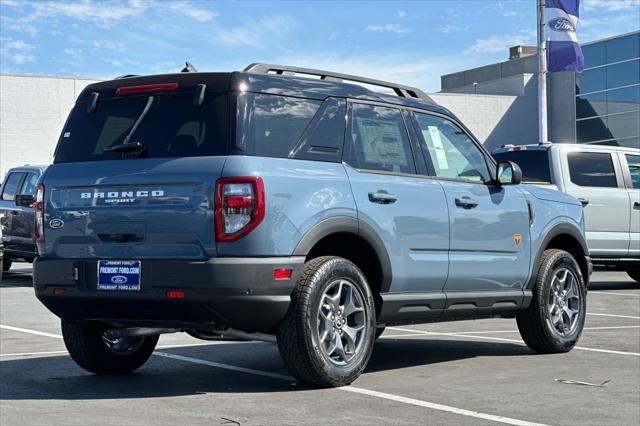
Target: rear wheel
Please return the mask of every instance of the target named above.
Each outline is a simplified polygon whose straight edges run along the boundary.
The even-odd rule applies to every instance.
[[[586,289],[581,272],[574,258],[568,253],[562,250],[551,249],[544,252],[539,262],[537,278],[533,290],[533,299],[528,309],[519,313],[516,318],[520,334],[529,348],[539,353],[555,353],[566,352],[572,349],[579,339],[583,328],[586,315]]]
[[[286,316],[279,327],[277,338],[279,350],[285,363],[297,380],[314,386],[333,387],[348,385],[360,375],[370,359],[375,336],[375,309],[372,295],[363,274],[351,261],[338,257],[320,257],[305,263],[291,298],[291,303]]]
[[[640,266],[636,266],[632,267],[628,267],[626,271],[629,276],[630,277],[637,282],[640,283]]]
[[[74,323],[62,319],[62,332],[65,345],[72,358],[79,366],[88,371],[97,374],[105,375],[124,374],[129,373],[139,368],[148,360],[156,346],[159,336],[131,337],[112,337],[105,328],[97,324]]]

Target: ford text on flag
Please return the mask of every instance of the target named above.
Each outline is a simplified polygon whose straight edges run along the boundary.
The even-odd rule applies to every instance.
[[[584,61],[581,49],[576,34],[576,28],[578,24],[579,10],[579,0],[545,0],[544,15],[544,35],[547,42],[547,71],[551,72],[568,71],[582,72]]]

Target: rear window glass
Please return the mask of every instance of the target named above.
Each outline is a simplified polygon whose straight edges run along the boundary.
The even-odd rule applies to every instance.
[[[612,154],[606,153],[573,152],[568,155],[570,178],[573,183],[580,186],[593,187],[618,187],[611,155]]]
[[[245,93],[238,96],[237,123],[237,136],[236,147],[250,155],[283,158],[288,158],[299,139],[317,112],[322,102],[313,100],[266,94]]]
[[[1,199],[5,201],[14,201],[18,186],[23,175],[23,173],[17,173],[15,172],[8,175],[6,182],[3,189]]]
[[[106,149],[122,144],[145,108],[150,96],[139,96],[105,99],[99,99],[97,108],[91,115],[87,111],[87,103],[83,102],[77,104],[72,111],[60,138],[55,157],[55,163],[107,160],[116,160],[126,158],[148,158],[225,155],[228,137],[227,112],[227,96],[223,94],[207,93],[201,106],[193,106],[193,94],[155,95],[150,108],[130,137],[129,143],[142,143],[146,150],[141,154],[130,152],[105,152]]]
[[[494,159],[498,162],[503,161],[513,161],[521,168],[523,175],[523,182],[538,183],[551,183],[550,168],[547,150],[541,151],[526,151],[518,151],[497,153],[493,155]]]

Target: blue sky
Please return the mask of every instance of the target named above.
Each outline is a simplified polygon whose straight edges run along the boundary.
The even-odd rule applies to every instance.
[[[200,70],[215,71],[238,70],[252,62],[268,62],[320,68],[352,73],[414,85],[428,91],[437,91],[440,87],[440,75],[507,59],[507,47],[519,44],[535,44],[535,1],[483,1],[479,0],[346,2],[266,1],[81,0],[72,2],[52,1],[0,0],[0,71],[7,73],[21,73],[108,78],[123,74],[146,74],[178,71],[187,59]],[[582,0],[578,38],[584,42],[640,29],[640,0]]]

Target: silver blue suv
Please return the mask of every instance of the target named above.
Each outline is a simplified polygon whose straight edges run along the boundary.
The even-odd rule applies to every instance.
[[[537,353],[566,352],[574,346],[581,333],[586,313],[586,286],[591,270],[580,203],[564,193],[520,184],[521,172],[513,162],[496,163],[460,121],[418,89],[354,76],[292,67],[254,63],[242,72],[218,73],[189,72],[151,76],[129,76],[88,86],[79,97],[62,131],[53,162],[40,180],[35,205],[35,234],[40,255],[34,265],[35,295],[62,320],[63,339],[73,359],[83,368],[97,374],[128,373],[144,365],[162,333],[183,331],[201,339],[239,338],[277,341],[284,362],[298,380],[316,386],[339,386],[351,383],[365,370],[375,341],[385,326],[490,317],[515,317],[525,342]],[[382,87],[388,94],[373,92],[358,83]]]

